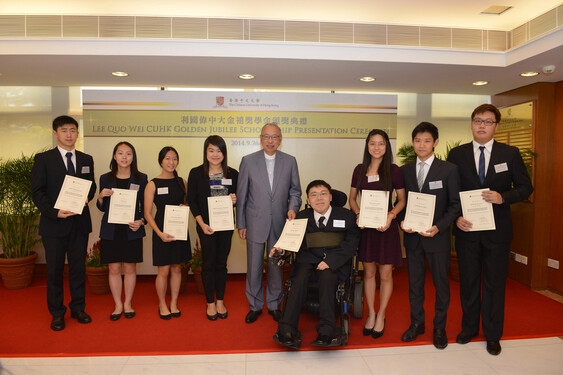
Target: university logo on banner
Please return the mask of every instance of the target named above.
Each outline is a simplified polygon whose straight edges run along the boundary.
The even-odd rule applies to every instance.
[[[217,96],[216,99],[216,105],[219,107],[223,107],[224,105],[224,96]]]

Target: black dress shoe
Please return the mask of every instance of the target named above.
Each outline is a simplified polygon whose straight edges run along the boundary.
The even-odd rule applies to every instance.
[[[273,337],[276,342],[281,345],[297,350],[300,348],[301,342],[300,338],[296,336],[293,335],[289,332],[282,334],[280,334],[278,330]]]
[[[53,331],[60,331],[64,329],[65,327],[65,325],[64,316],[56,316],[54,317],[53,318],[50,327]]]
[[[435,328],[433,332],[433,342],[434,346],[438,349],[444,349],[446,348],[448,344],[447,337],[446,333],[444,329],[437,329]]]
[[[78,322],[84,324],[90,323],[92,320],[90,316],[88,314],[83,311],[75,312],[77,311],[71,311],[71,318],[77,319]]]
[[[224,312],[226,313],[217,313],[218,318],[221,319],[226,319],[228,316],[228,311]]]
[[[164,320],[170,320],[172,318],[172,314],[170,313],[166,315],[164,315],[160,313],[160,309],[158,310],[160,318]]]
[[[245,322],[248,323],[252,323],[256,321],[260,314],[261,316],[262,312],[261,310],[258,311],[250,310],[247,314],[245,318]]]
[[[278,309],[274,310],[269,310],[268,313],[273,317],[274,321],[279,322],[282,316],[282,312]]]
[[[404,342],[410,342],[416,340],[417,336],[425,333],[425,324],[423,323],[412,323],[409,327],[404,333],[400,339]]]
[[[210,315],[206,313],[206,316],[208,320],[213,321],[217,320],[218,316],[218,313],[211,315]]]
[[[495,356],[500,354],[501,350],[500,342],[498,341],[493,341],[487,340],[487,344],[486,348],[488,353]]]
[[[373,331],[374,331],[375,321],[374,322],[374,326],[371,328],[366,328],[365,325],[362,332],[363,334],[363,336],[368,336],[372,335]],[[375,320],[377,317],[376,315],[376,317]]]
[[[372,338],[376,339],[381,337],[383,336],[385,327],[386,319],[384,319],[384,326],[382,330],[381,331],[377,331],[373,330],[372,334]]]
[[[181,317],[181,311],[176,312],[174,313],[170,307],[169,305],[169,309],[171,312],[171,316],[175,318],[177,318]]]
[[[112,321],[116,321],[120,319],[123,313],[122,311],[121,313],[115,314],[110,314],[110,320]]]
[[[130,311],[132,312],[124,312],[124,314],[125,318],[130,319],[135,317],[136,315],[135,311]]]
[[[456,342],[459,344],[466,344],[470,342],[473,337],[477,336],[477,334],[471,334],[464,331],[462,331],[457,335],[456,340]]]
[[[327,335],[321,334],[319,334],[316,339],[309,344],[315,346],[327,347],[331,345],[332,339],[332,338]]]

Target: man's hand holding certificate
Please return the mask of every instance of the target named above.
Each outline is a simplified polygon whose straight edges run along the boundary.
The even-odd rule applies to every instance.
[[[285,250],[294,252],[298,252],[301,246],[306,230],[308,219],[296,219],[292,220],[287,220],[283,229],[282,233],[280,237],[274,246],[274,248],[279,248]]]
[[[88,195],[92,182],[92,181],[75,177],[74,176],[66,175],[62,186],[54,206],[54,208],[65,211],[69,211],[78,214],[82,214],[83,209],[88,199]]]
[[[137,191],[125,189],[113,188],[113,193],[110,197],[110,202],[108,216],[108,223],[117,224],[128,224],[135,221],[135,211],[137,199]]]
[[[387,223],[389,200],[389,191],[369,190],[362,190],[360,212],[358,225],[359,227],[376,228],[385,227]]]
[[[233,199],[228,195],[226,196],[222,196],[208,197],[209,225],[214,231],[223,231],[234,230]]]
[[[187,241],[188,233],[189,206],[184,206],[166,205],[164,219],[163,232],[174,237],[175,240],[182,240]]]
[[[492,204],[484,200],[482,193],[489,190],[488,188],[484,189],[480,189],[460,192],[460,198],[461,202],[463,219],[472,224],[471,228],[465,231],[474,231],[495,230],[496,228]],[[465,230],[463,227],[459,229]]]
[[[417,193],[418,192],[409,191],[408,195],[408,199],[405,216],[405,219],[403,223],[403,228],[418,232],[425,232],[432,228],[434,216],[436,196],[431,194]]]

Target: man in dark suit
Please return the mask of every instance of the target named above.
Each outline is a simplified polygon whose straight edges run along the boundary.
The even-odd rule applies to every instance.
[[[249,304],[249,309],[244,322],[249,323],[255,322],[262,312],[264,304],[263,268],[266,249],[271,248],[277,241],[283,229],[286,219],[293,220],[301,205],[301,189],[296,159],[292,156],[277,150],[282,141],[281,130],[277,124],[271,123],[263,126],[260,137],[262,150],[243,157],[241,161],[237,190],[236,220],[240,238],[246,240],[247,246],[247,260],[246,293]],[[266,303],[269,312],[277,322],[281,316],[280,306],[283,293],[282,270],[271,263],[268,274],[266,297]]]
[[[417,336],[425,332],[424,289],[426,273],[425,259],[427,259],[436,291],[435,314],[433,324],[433,345],[439,349],[444,349],[448,343],[445,329],[450,298],[448,272],[450,264],[451,241],[450,236],[450,226],[461,213],[459,196],[460,184],[458,171],[455,165],[436,158],[433,152],[439,141],[438,129],[432,123],[422,122],[414,128],[412,135],[412,143],[417,156],[416,160],[401,167],[407,192],[417,192],[434,195],[436,199],[434,213],[433,225],[425,231],[417,232],[405,227],[403,220],[400,227],[405,231],[404,242],[406,250],[409,279],[409,298],[411,310],[411,325],[402,336],[402,341],[407,342],[415,340]],[[404,210],[401,214],[401,220],[405,217]]]
[[[92,227],[87,201],[81,215],[68,211],[53,208],[67,174],[92,181],[88,197],[88,202],[94,197],[96,186],[94,179],[94,166],[92,157],[75,149],[75,144],[78,137],[78,122],[70,116],[59,116],[53,120],[53,134],[57,142],[57,147],[36,155],[32,172],[32,192],[33,200],[41,213],[39,230],[45,250],[47,269],[47,302],[49,311],[53,317],[50,328],[57,332],[65,328],[64,316],[66,311],[63,301],[63,273],[66,253],[68,260],[71,301],[69,305],[71,316],[81,323],[91,323],[91,317],[84,312],[85,304],[85,259],[89,234]]]
[[[356,218],[353,212],[342,207],[331,207],[332,196],[330,185],[323,180],[314,180],[307,187],[306,191],[308,203],[311,207],[299,212],[295,219],[307,219],[306,236],[296,257],[295,264],[295,274],[292,278],[291,289],[288,300],[278,325],[278,331],[274,337],[277,342],[291,348],[298,349],[300,344],[300,334],[298,330],[299,316],[307,295],[307,287],[311,273],[314,269],[319,285],[320,321],[317,327],[318,337],[310,344],[320,346],[331,346],[336,331],[335,320],[335,299],[339,272],[349,273],[349,262],[355,254],[360,238],[360,231],[356,224]],[[270,258],[283,250],[274,248],[270,252]]]
[[[501,352],[500,340],[503,334],[505,290],[509,259],[510,243],[513,237],[510,204],[526,199],[534,191],[518,148],[494,141],[493,137],[501,118],[500,112],[494,105],[484,104],[475,109],[471,116],[472,124],[473,142],[452,149],[447,160],[458,166],[461,183],[461,191],[490,188],[482,194],[483,199],[492,204],[496,229],[485,231],[471,231],[472,223],[460,216],[457,220],[454,229],[456,251],[458,255],[460,278],[460,296],[463,313],[462,330],[457,337],[456,341],[461,344],[468,343],[479,331],[479,323],[481,315],[483,331],[487,341],[487,351],[494,356]]]

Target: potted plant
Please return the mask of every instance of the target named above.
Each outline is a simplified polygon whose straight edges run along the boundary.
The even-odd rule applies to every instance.
[[[199,244],[197,239],[195,246],[192,252],[192,258],[190,262],[192,272],[193,272],[196,285],[196,289],[199,294],[204,294],[204,290],[201,273],[202,269],[202,257],[201,248]]]
[[[31,179],[34,160],[32,156],[22,156],[18,158],[0,162],[0,239],[3,252],[0,256],[0,272],[4,285],[8,289],[20,289],[31,285],[33,278],[35,263],[38,254],[31,250],[40,240],[38,233],[38,220],[40,213],[33,203],[31,188]]]
[[[107,265],[101,263],[99,246],[100,248],[100,241],[98,239],[88,251],[86,259],[86,275],[91,293],[97,295],[101,295],[110,293],[109,280],[109,269]]]

